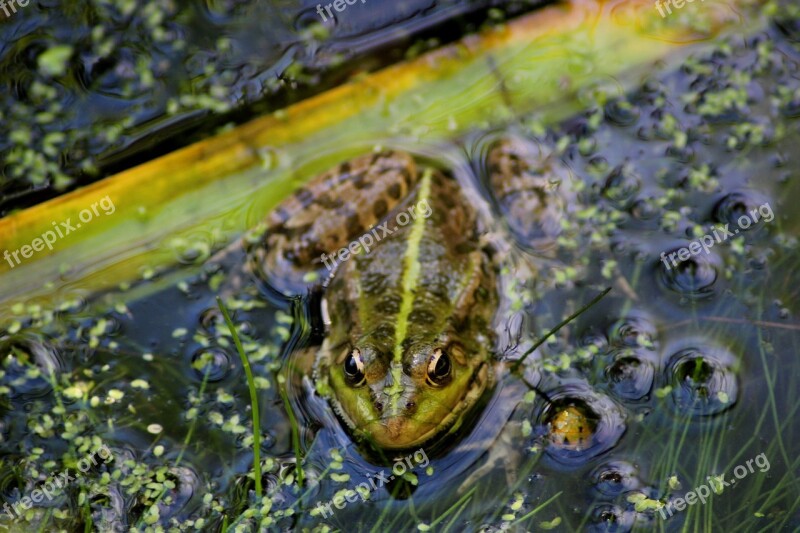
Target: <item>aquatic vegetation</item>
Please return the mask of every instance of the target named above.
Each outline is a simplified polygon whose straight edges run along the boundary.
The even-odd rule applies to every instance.
[[[224,304],[221,298],[217,297],[217,302],[233,339],[247,377],[248,386],[250,395],[253,425],[253,452],[254,454],[253,465],[256,497],[262,498],[261,476],[260,443],[261,433],[257,391],[255,385],[252,371],[247,356],[243,348],[236,329]]]

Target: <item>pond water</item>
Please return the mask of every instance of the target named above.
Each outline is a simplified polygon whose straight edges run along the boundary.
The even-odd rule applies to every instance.
[[[226,0],[197,2],[162,0],[144,2],[93,0],[78,0],[65,5],[58,1],[40,0],[23,6],[10,2],[5,12],[0,8],[0,71],[3,87],[0,96],[0,150],[4,165],[0,188],[0,215],[6,215],[210,136],[225,125],[245,122],[255,115],[278,109],[335,86],[357,72],[371,70],[445,43],[484,24],[489,25],[542,3],[531,0],[509,2],[492,12],[492,1],[414,0],[400,3],[383,0],[370,0],[368,9],[358,9],[362,2],[337,19],[321,18],[316,11],[317,2]]]
[[[800,529],[800,468],[796,394],[800,380],[797,278],[799,214],[791,207],[798,188],[800,125],[800,27],[796,19],[776,15],[758,34],[735,34],[716,44],[697,48],[680,66],[663,65],[622,96],[596,96],[582,111],[552,126],[533,116],[515,116],[496,129],[478,128],[435,146],[414,144],[403,138],[384,142],[450,174],[494,229],[504,232],[510,255],[537,272],[532,281],[521,280],[509,318],[498,326],[508,349],[495,354],[497,381],[447,440],[393,454],[354,439],[310,379],[286,370],[302,363],[300,354],[321,344],[325,328],[319,289],[288,298],[247,270],[248,256],[240,244],[218,254],[186,252],[172,271],[84,299],[61,301],[56,309],[21,302],[10,309],[14,317],[0,334],[0,497],[11,504],[32,493],[47,476],[69,469],[77,478],[34,509],[0,515],[0,524],[18,531],[171,529],[182,530],[451,531],[540,530],[787,531]],[[502,139],[515,139],[540,147],[567,170],[574,194],[562,215],[553,247],[535,250],[513,238],[523,231],[490,195],[491,149]],[[221,294],[231,312],[255,377],[260,413],[263,500],[255,495],[250,393],[245,372],[215,299]],[[518,373],[500,369],[609,286],[612,291],[531,352]],[[84,459],[102,444],[108,456],[91,465]],[[522,279],[522,267],[504,273],[507,279]],[[248,247],[260,245],[256,229]]]

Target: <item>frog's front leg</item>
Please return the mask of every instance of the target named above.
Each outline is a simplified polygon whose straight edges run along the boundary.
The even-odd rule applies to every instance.
[[[367,247],[375,238],[372,228],[383,220],[386,215],[406,198],[418,179],[417,167],[412,157],[407,152],[385,151],[358,157],[343,163],[313,179],[274,209],[269,216],[263,240],[248,252],[249,269],[270,286],[287,295],[303,294],[308,287],[320,284],[333,272],[342,258],[355,253],[368,252]]]

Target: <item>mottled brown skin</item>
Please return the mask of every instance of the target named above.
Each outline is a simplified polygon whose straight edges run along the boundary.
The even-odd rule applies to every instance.
[[[480,245],[477,214],[456,181],[428,168],[420,173],[412,156],[399,152],[383,152],[356,158],[314,179],[270,214],[264,245],[253,252],[255,267],[267,281],[285,292],[300,293],[308,284],[308,272],[317,272],[325,286],[322,311],[327,323],[325,340],[316,355],[314,377],[318,390],[325,396],[350,431],[381,449],[403,449],[418,446],[455,429],[492,383],[492,365],[496,339],[493,329],[501,298],[491,253]],[[550,216],[560,211],[547,205],[554,193],[546,190],[547,179],[529,171],[531,167],[516,150],[524,146],[514,141],[501,142],[490,153],[491,184],[501,210],[510,208],[518,226],[524,225],[522,209],[533,206],[533,216]],[[332,254],[388,220],[393,232],[377,242],[367,254],[363,251],[336,265],[330,275],[322,264],[321,254]],[[404,226],[395,222],[401,212],[416,212],[414,220]]]
[[[332,253],[344,247],[379,222],[403,200],[417,183],[418,175],[416,164],[409,154],[393,151],[384,151],[377,153],[364,155],[343,163],[319,176],[303,187],[272,211],[267,220],[268,227],[262,246],[257,249],[256,270],[283,292],[298,293],[305,286],[304,277],[310,272],[316,271],[324,277],[328,273],[321,258],[323,253]]]

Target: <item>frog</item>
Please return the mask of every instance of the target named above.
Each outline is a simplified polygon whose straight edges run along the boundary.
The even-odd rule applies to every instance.
[[[509,241],[536,248],[546,248],[555,242],[568,203],[566,167],[527,139],[499,138],[489,152],[486,180],[490,199],[489,215],[448,171],[401,150],[382,150],[352,158],[311,179],[269,214],[263,239],[249,255],[251,268],[266,284],[285,294],[300,294],[311,286],[322,292],[319,312],[325,329],[321,346],[312,347],[304,372],[310,373],[317,392],[325,398],[347,431],[376,450],[394,452],[436,443],[457,432],[491,392],[501,371],[499,354],[503,352],[498,331],[508,317],[508,277]]]

